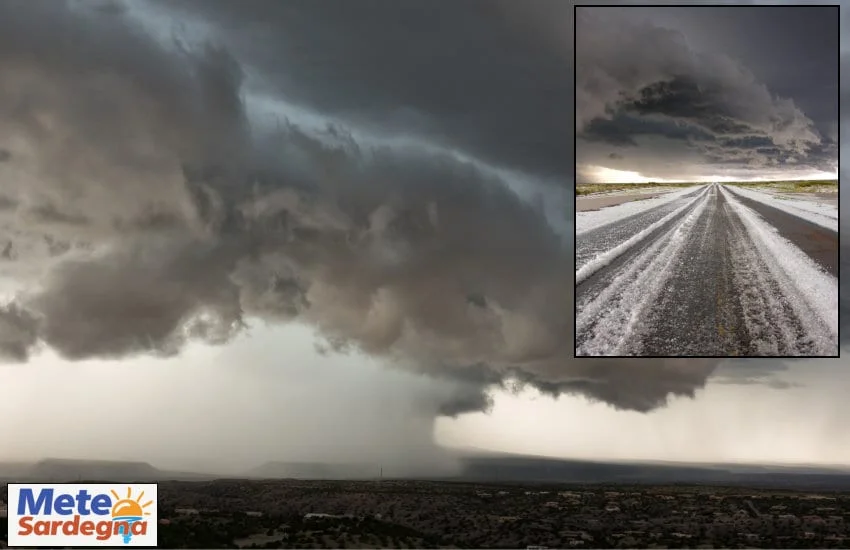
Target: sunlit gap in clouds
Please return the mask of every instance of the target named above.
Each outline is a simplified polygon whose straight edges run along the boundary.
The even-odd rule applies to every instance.
[[[617,170],[600,166],[591,166],[588,170],[588,176],[596,182],[603,183],[644,183],[653,182],[666,183],[669,181],[662,178],[649,178],[642,175],[638,172],[632,171]]]
[[[749,177],[741,177],[718,175],[702,176],[694,178],[670,179],[655,177],[648,177],[636,171],[617,170],[601,166],[588,166],[586,172],[590,183],[662,183],[691,182],[699,183],[708,182],[724,182],[747,181],[753,182],[785,180],[787,181],[829,179],[833,180],[838,179],[838,172],[817,171],[802,173],[797,172],[783,173],[772,173],[768,175]]]

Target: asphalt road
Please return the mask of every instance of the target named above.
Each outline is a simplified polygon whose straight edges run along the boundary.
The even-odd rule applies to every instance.
[[[576,236],[576,356],[612,355],[640,356],[837,356],[838,294],[838,233],[761,203],[741,197],[725,186],[710,184],[669,203]]]

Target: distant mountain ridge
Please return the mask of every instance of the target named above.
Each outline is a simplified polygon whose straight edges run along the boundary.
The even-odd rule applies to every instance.
[[[568,483],[669,484],[739,485],[765,487],[835,489],[850,490],[850,470],[805,466],[781,466],[759,465],[616,462],[570,460],[519,455],[502,455],[482,454],[466,456],[463,460],[464,466],[463,479],[473,481],[512,481]]]
[[[552,483],[576,484],[589,483],[629,484],[657,484],[738,485],[742,486],[831,490],[850,490],[850,467],[844,469],[809,466],[659,463],[639,462],[610,462],[563,459],[483,451],[457,453],[462,470],[454,476],[420,476],[416,478],[479,482]],[[33,464],[19,463],[0,463],[0,480],[29,482],[113,481],[117,482],[196,481],[228,478],[257,479],[378,479],[383,472],[380,464],[272,461],[246,471],[240,475],[221,475],[161,470],[146,462],[91,460],[46,459]]]
[[[219,476],[161,470],[146,462],[48,458],[34,463],[0,463],[0,479],[40,482],[71,482],[79,480],[93,481],[97,480],[126,482],[135,481],[188,480],[211,479]]]

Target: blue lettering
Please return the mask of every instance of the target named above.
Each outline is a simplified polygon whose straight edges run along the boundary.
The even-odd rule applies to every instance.
[[[60,494],[54,499],[53,505],[55,512],[60,515],[70,515],[74,513],[74,498],[68,494]]]
[[[40,489],[37,496],[33,494],[33,489],[27,488],[22,488],[19,493],[18,510],[18,515],[22,516],[29,515],[48,515],[55,514],[65,516],[77,513],[83,516],[92,515],[107,515],[111,514],[112,501],[108,494],[92,495],[85,490],[81,490],[74,496],[70,494],[64,494],[54,495],[54,488]]]
[[[91,511],[97,515],[107,515],[111,513],[112,502],[110,497],[105,494],[97,494],[91,500]]]
[[[18,516],[31,515],[39,515],[43,514],[48,515],[52,514],[53,489],[41,489],[36,500],[31,489],[22,488],[19,493],[18,512]]]
[[[80,515],[89,515],[90,511],[87,507],[87,502],[91,499],[91,495],[84,489],[80,490],[76,498],[77,503],[78,507],[78,511]]]

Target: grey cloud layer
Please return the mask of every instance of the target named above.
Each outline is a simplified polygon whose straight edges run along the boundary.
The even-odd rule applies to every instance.
[[[823,79],[811,84],[819,89],[810,105],[818,105],[824,131],[820,130],[792,99],[779,96],[737,60],[719,52],[701,52],[693,48],[687,36],[678,30],[638,18],[632,18],[623,9],[579,7],[577,23],[577,131],[584,140],[609,144],[632,158],[643,156],[662,164],[663,148],[639,147],[636,139],[642,136],[655,136],[684,143],[700,154],[707,176],[715,165],[723,172],[733,168],[755,171],[780,167],[795,170],[834,171],[837,165],[837,145],[835,133],[837,81],[835,66],[837,51],[824,50],[825,58],[815,60],[819,64],[829,64],[829,56],[833,55],[832,71],[818,72]],[[796,81],[801,75],[794,69],[811,63],[789,64],[784,81]],[[822,23],[830,23],[819,32],[835,31],[831,11],[820,11]],[[715,13],[710,9],[695,8],[668,13],[691,13],[695,25],[700,12]],[[725,18],[735,22],[737,13],[750,14],[749,10],[722,9]],[[762,27],[770,28],[771,15],[762,8]],[[581,156],[580,162],[605,164],[597,154],[591,158]],[[651,12],[664,16],[666,9],[656,8]],[[712,21],[722,33],[723,27],[715,17]],[[810,25],[799,30],[812,34]],[[782,90],[793,91],[793,87],[786,84]],[[755,26],[754,34],[757,38],[761,31]]]
[[[572,170],[563,146],[570,134],[572,75],[572,41],[566,41],[571,25],[572,7],[552,0],[509,1],[465,0],[443,4],[420,0],[397,3],[375,0],[362,2],[290,0],[284,2],[211,0],[181,0],[164,4],[234,29],[236,20],[251,32],[223,31],[223,36],[234,52],[251,59],[267,88],[297,103],[360,124],[404,135],[412,133],[427,136],[430,140],[468,151],[490,162],[561,179]]]
[[[174,354],[189,340],[227,342],[250,316],[275,322],[302,321],[318,329],[330,350],[358,349],[388,359],[401,368],[458,381],[457,392],[447,394],[436,410],[446,415],[488,407],[488,385],[531,384],[549,393],[578,392],[620,407],[644,411],[663,405],[669,395],[694,395],[716,367],[712,360],[577,360],[573,358],[573,247],[548,223],[538,207],[521,200],[502,179],[452,157],[409,148],[377,149],[357,142],[338,127],[319,138],[288,124],[265,134],[249,126],[240,96],[241,76],[255,65],[220,48],[188,49],[176,56],[149,40],[114,11],[79,14],[56,3],[0,3],[0,124],[9,130],[0,146],[10,154],[0,167],[5,208],[0,219],[12,244],[6,262],[26,265],[37,254],[49,266],[0,311],[0,347],[10,359],[23,360],[40,345],[50,346],[66,358],[119,357],[137,353]],[[484,123],[495,113],[512,119],[503,97],[490,90],[492,98],[461,120],[467,136],[500,133]],[[534,138],[547,140],[538,160],[543,173],[558,169],[564,144],[548,132],[550,120]],[[454,97],[456,73],[443,80],[432,74],[431,99]],[[511,52],[480,53],[488,70],[517,67]],[[397,89],[397,75],[363,70],[377,89]],[[531,107],[532,118],[558,110],[562,98],[547,97]],[[516,144],[533,128],[520,127],[500,144]],[[534,147],[519,147],[516,165],[532,160]],[[385,111],[376,102],[360,116],[377,116]],[[503,23],[485,18],[483,37]],[[507,95],[527,93],[528,83],[517,82]],[[329,95],[341,100],[344,88]],[[466,113],[465,98],[455,106]]]

